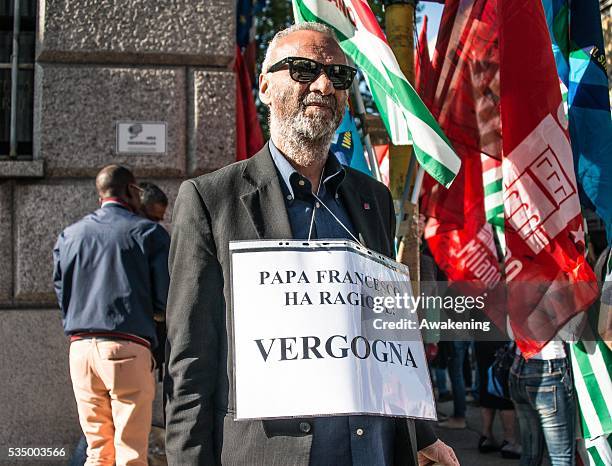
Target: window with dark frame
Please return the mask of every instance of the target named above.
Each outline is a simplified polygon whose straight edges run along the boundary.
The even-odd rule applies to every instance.
[[[32,159],[34,72],[37,0],[0,0],[0,160],[28,160]],[[18,51],[16,62],[13,58],[15,47]],[[17,18],[14,13],[17,9],[18,13]]]

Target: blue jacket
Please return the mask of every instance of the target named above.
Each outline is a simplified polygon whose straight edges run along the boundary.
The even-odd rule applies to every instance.
[[[133,334],[148,339],[154,348],[157,344],[153,315],[165,313],[169,281],[168,265],[169,236],[163,227],[131,212],[118,204],[107,204],[64,230],[59,236],[53,252],[54,260],[54,287],[63,317],[64,332],[68,335],[85,331],[115,331]]]

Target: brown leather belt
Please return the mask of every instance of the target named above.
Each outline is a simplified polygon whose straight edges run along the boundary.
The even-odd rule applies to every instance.
[[[118,340],[130,341],[141,345],[151,349],[151,343],[146,339],[135,335],[118,332],[81,332],[70,335],[70,341],[72,342],[87,339],[96,338],[100,339],[117,341]]]

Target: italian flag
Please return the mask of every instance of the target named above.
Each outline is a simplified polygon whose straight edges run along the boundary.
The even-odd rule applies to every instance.
[[[402,72],[394,55],[367,2],[363,0],[293,0],[294,15],[296,23],[307,22],[320,22],[334,30],[346,55],[362,70],[380,114],[393,143],[397,145],[406,145],[412,139],[413,149],[418,161],[427,173],[444,186],[449,187],[461,167],[461,161],[436,121]]]

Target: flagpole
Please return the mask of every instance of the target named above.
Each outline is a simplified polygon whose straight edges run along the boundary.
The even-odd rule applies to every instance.
[[[422,184],[424,177],[424,168],[419,165],[417,172],[413,190],[410,202],[415,205],[418,203],[418,199],[420,194]]]
[[[382,179],[378,163],[373,148],[370,137],[366,130],[366,112],[362,97],[357,80],[354,80],[352,86],[353,95],[355,100],[357,115],[361,122],[361,127],[363,134],[364,144],[368,156],[368,160],[370,167],[375,177],[379,182]],[[354,64],[351,60],[351,64],[354,65]]]
[[[410,271],[412,288],[415,295],[420,294],[420,262],[417,224],[418,208],[417,204],[409,204],[405,201],[409,197],[411,183],[417,164],[413,160],[417,156],[410,146],[389,145],[389,186],[394,200],[399,201],[398,210],[401,214],[398,220],[397,236],[401,238],[398,245],[396,260],[408,266]],[[409,82],[414,83],[414,46],[413,42],[415,11],[417,0],[385,0],[385,30],[388,42],[396,58],[400,68]],[[404,221],[405,214],[409,216],[408,220]]]
[[[406,175],[403,191],[400,200],[398,208],[398,220],[396,226],[396,231],[395,236],[398,237],[402,236],[401,232],[402,230],[402,224],[405,212],[404,205],[408,198],[410,190],[410,179],[412,178],[416,162],[416,157],[411,157],[409,163]]]

